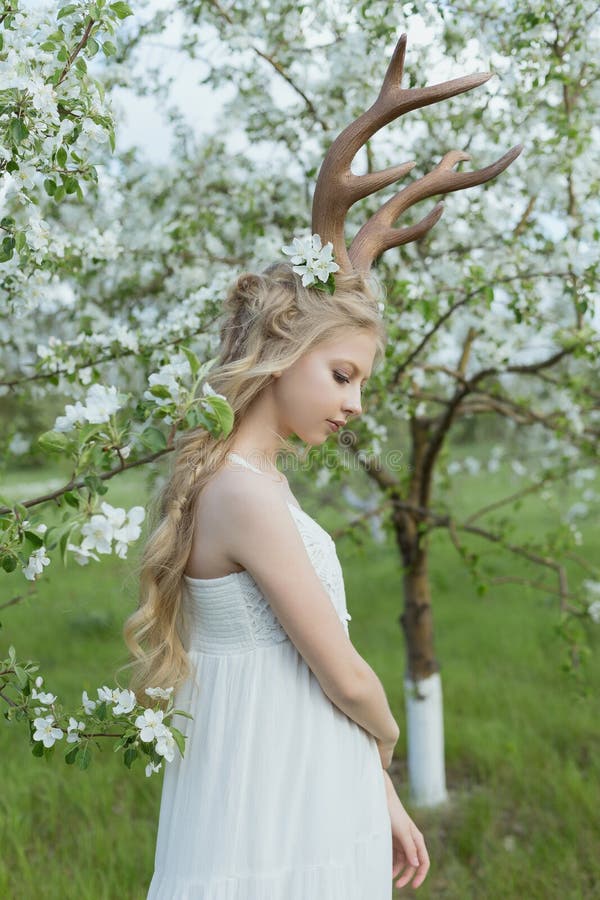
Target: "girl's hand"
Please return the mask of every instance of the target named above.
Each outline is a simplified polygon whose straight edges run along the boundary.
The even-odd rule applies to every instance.
[[[389,775],[384,771],[389,812],[391,821],[393,857],[392,866],[392,879],[399,877],[395,884],[397,888],[403,887],[412,879],[416,872],[416,877],[412,885],[413,889],[419,887],[424,881],[430,866],[430,862],[423,836],[404,808],[396,792]],[[406,866],[406,870],[400,877],[400,874]]]

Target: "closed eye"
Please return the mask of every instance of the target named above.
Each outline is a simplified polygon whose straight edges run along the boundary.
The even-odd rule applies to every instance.
[[[349,384],[350,380],[339,372],[334,372],[334,376],[338,382],[339,383],[345,383]]]
[[[350,379],[345,376],[341,373],[334,371],[334,377],[338,383],[343,383],[350,384]],[[363,391],[364,385],[361,384],[360,390]]]

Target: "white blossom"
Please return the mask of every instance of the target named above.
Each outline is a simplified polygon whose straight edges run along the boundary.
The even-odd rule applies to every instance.
[[[162,732],[163,710],[146,709],[143,714],[138,716],[135,721],[135,725],[140,731],[140,739],[144,742],[150,742],[159,737]]]
[[[99,561],[99,557],[89,549],[85,549],[82,547],[69,542],[67,545],[67,549],[73,552],[76,561],[79,565],[83,566],[88,564],[90,558]]]
[[[88,697],[87,691],[84,690],[82,693],[82,704],[84,708],[86,714],[90,715],[96,708],[97,702],[90,699]]]
[[[588,613],[589,615],[595,623],[600,623],[600,598],[588,605]]]
[[[48,748],[53,746],[55,742],[63,737],[63,733],[61,729],[54,726],[54,716],[47,716],[45,717],[38,717],[34,719],[34,724],[35,730],[33,734],[33,740],[43,742],[44,746]]]
[[[102,554],[110,554],[113,530],[111,525],[104,515],[96,514],[91,517],[90,521],[83,525],[81,531],[84,536],[81,546],[84,551],[91,550],[95,550]]]
[[[173,762],[176,744],[173,734],[167,726],[161,724],[160,729],[157,729],[157,738],[155,748],[157,753],[165,758],[169,762]]]
[[[293,271],[302,276],[302,285],[309,286],[318,279],[322,282],[326,282],[330,274],[339,270],[339,266],[333,259],[333,243],[328,241],[323,247],[319,234],[314,234],[309,237],[293,238],[292,245],[281,247],[283,252],[291,257]]]
[[[117,392],[117,388],[113,386],[108,387],[95,383],[88,389],[85,399],[85,404],[78,400],[75,404],[67,404],[65,408],[65,415],[57,417],[53,429],[60,432],[68,432],[86,423],[95,424],[101,424],[109,421],[111,415],[118,411],[122,406],[125,398]]]
[[[42,704],[47,705],[54,703],[57,699],[55,695],[49,692],[38,692],[35,687],[32,690],[31,695],[32,699],[38,699]]]
[[[80,735],[76,732],[85,730],[85,724],[83,721],[79,721],[72,716],[70,716],[69,723],[67,730],[66,742],[71,743],[78,742],[80,739]]]
[[[27,565],[22,567],[22,570],[25,576],[28,580],[35,581],[37,576],[42,573],[45,566],[49,565],[50,561],[49,557],[46,554],[46,548],[43,546],[33,552],[30,556]]]
[[[132,711],[136,705],[137,701],[135,693],[132,691],[127,689],[118,691],[119,697],[117,702],[113,708],[113,714],[115,715],[126,714]]]
[[[146,777],[150,777],[154,773],[156,773],[160,771],[162,767],[162,762],[155,764],[153,762],[149,762],[145,767],[145,771]]]

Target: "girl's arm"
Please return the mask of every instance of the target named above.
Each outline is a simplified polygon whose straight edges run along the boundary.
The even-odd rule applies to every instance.
[[[380,747],[380,754],[384,750],[388,758],[384,770],[391,761],[391,754],[399,736],[399,728],[390,709],[383,685],[374,671],[362,657],[358,655],[359,670],[353,691],[342,707],[343,711],[352,719],[375,737]]]

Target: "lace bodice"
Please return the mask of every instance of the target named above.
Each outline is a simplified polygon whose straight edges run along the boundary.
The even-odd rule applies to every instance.
[[[267,600],[248,571],[244,570],[212,579],[199,579],[184,575],[186,630],[188,638],[188,649],[209,653],[222,654],[248,652],[258,647],[271,645],[289,639]],[[288,502],[288,507],[301,535],[309,557],[335,608],[347,633],[350,616],[347,611],[343,575],[333,539],[316,521],[292,502]],[[237,461],[262,474],[236,454],[229,454]]]

